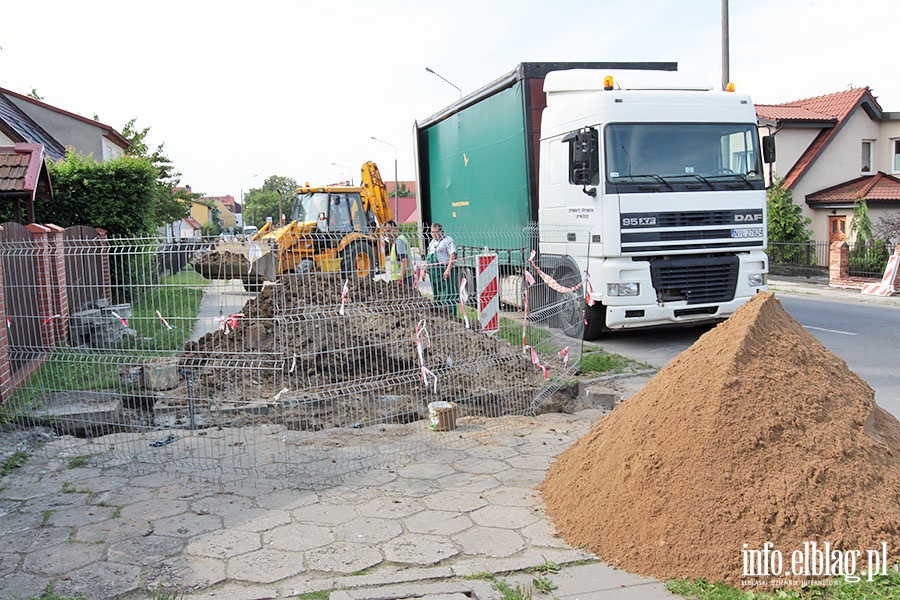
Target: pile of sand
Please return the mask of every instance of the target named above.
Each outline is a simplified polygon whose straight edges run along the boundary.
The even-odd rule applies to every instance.
[[[779,301],[769,292],[756,297],[661,370],[639,393],[621,405],[557,459],[540,489],[558,531],[570,545],[585,547],[609,563],[636,573],[662,578],[689,577],[736,583],[742,578],[742,549],[762,549],[767,541],[783,552],[787,570],[791,552],[814,540],[847,550],[877,549],[886,541],[889,557],[900,551],[900,422],[875,404],[873,390],[784,311]]]

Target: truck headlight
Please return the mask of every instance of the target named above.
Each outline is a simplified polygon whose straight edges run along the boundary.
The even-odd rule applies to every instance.
[[[636,282],[630,282],[628,283],[611,283],[607,284],[607,296],[639,296],[640,292],[640,284]]]
[[[767,281],[767,273],[752,273],[748,275],[748,285],[751,287],[758,287],[766,285]]]

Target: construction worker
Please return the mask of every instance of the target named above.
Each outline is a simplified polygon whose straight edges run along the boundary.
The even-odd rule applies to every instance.
[[[385,223],[385,234],[391,246],[389,259],[391,267],[390,275],[391,279],[401,285],[414,286],[414,281],[411,267],[410,252],[410,245],[408,240],[404,235],[399,232],[398,224],[394,220],[390,220]]]

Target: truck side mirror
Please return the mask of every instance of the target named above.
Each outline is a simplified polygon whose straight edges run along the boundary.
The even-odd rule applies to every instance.
[[[762,146],[764,163],[769,164],[774,163],[776,159],[775,144],[775,135],[767,135],[762,138]]]
[[[569,144],[569,183],[577,185],[583,185],[585,193],[593,196],[596,195],[596,190],[587,190],[587,185],[597,185],[599,181],[599,138],[598,131],[594,128],[587,128],[567,134],[562,141]]]

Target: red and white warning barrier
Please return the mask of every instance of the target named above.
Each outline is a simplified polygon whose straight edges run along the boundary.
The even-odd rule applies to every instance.
[[[883,278],[879,284],[869,283],[865,284],[862,290],[863,294],[882,296],[890,296],[895,292],[894,283],[896,279],[898,271],[898,266],[900,266],[900,256],[894,254],[889,257],[887,266]]]
[[[341,298],[341,302],[339,310],[339,313],[342,317],[345,313],[345,305],[347,301],[348,294],[349,288],[349,280],[345,280],[342,289]]]
[[[499,329],[499,287],[498,283],[499,271],[497,253],[486,252],[477,256],[477,269],[476,278],[478,293],[478,308],[481,331],[488,334],[495,334]]]

